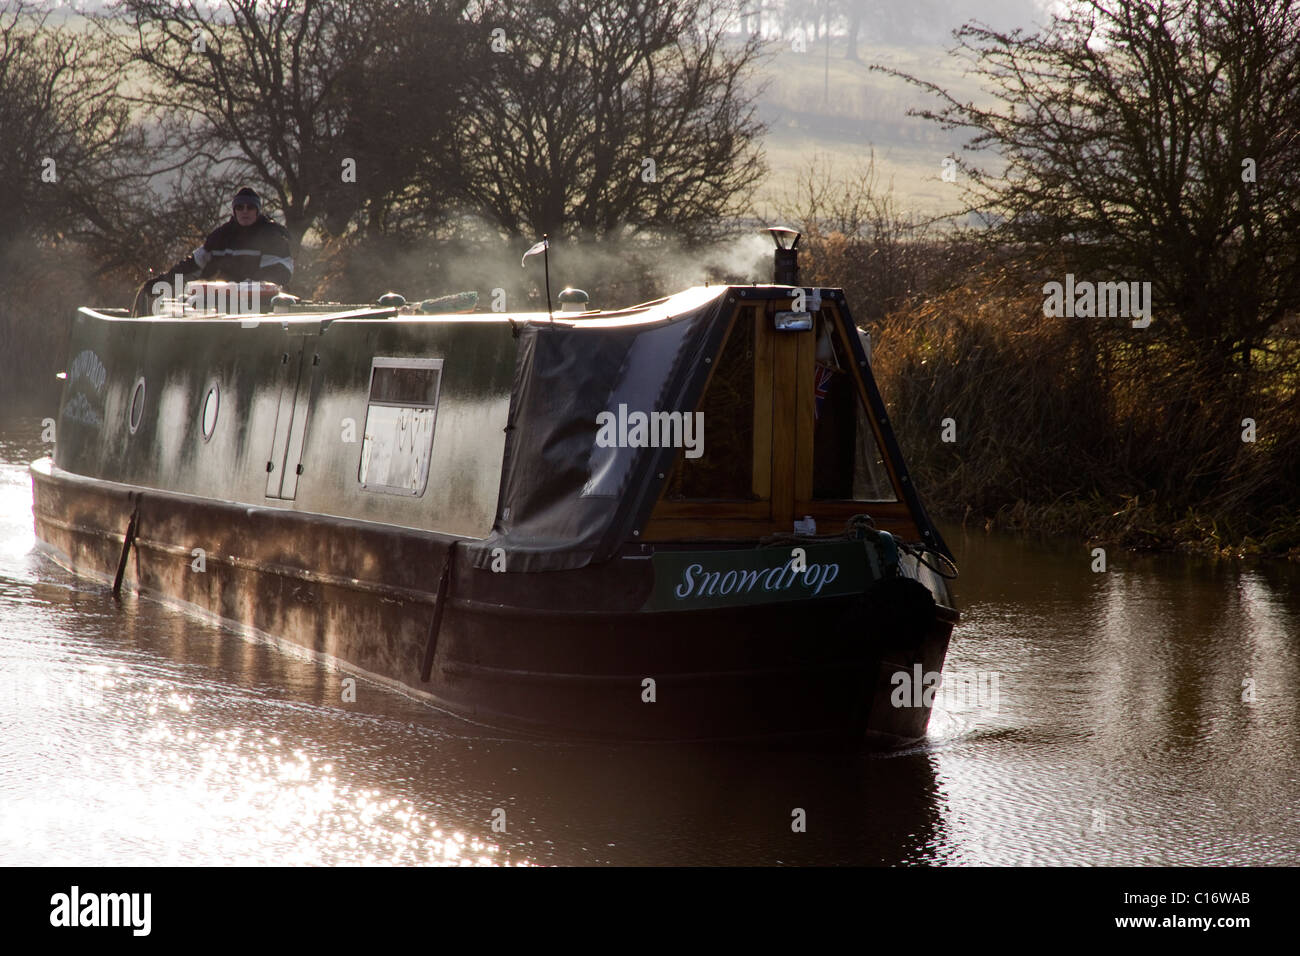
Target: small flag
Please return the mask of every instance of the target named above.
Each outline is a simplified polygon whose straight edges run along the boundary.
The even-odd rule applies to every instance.
[[[541,253],[549,248],[549,241],[545,239],[536,243],[526,252],[521,260],[521,268],[525,267],[526,263],[526,259],[530,256]]]
[[[833,378],[834,370],[826,366],[818,364],[816,368],[815,389],[815,418],[819,418],[823,403],[828,394],[830,384]]]

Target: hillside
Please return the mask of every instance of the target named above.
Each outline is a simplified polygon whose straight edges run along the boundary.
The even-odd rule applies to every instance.
[[[770,127],[764,144],[772,172],[755,202],[761,216],[771,201],[780,197],[816,153],[828,157],[837,171],[865,160],[874,147],[876,168],[882,188],[892,182],[901,206],[932,214],[950,213],[959,205],[960,186],[941,180],[943,158],[959,154],[966,137],[959,131],[944,131],[934,123],[907,114],[908,109],[933,105],[922,92],[898,79],[869,69],[874,64],[897,69],[944,86],[961,99],[982,99],[979,87],[961,73],[960,62],[939,45],[861,48],[862,63],[845,60],[843,41],[833,42],[828,62],[824,42],[802,55],[786,49],[767,60],[761,79],[767,84],[759,100],[759,115]]]

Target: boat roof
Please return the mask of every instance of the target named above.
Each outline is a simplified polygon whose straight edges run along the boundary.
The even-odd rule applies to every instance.
[[[137,317],[130,316],[128,310],[81,307],[78,312],[89,317],[109,321],[154,322],[238,321],[245,326],[271,322],[285,324],[385,320],[416,323],[467,323],[565,327],[577,329],[612,329],[667,323],[690,314],[730,292],[738,292],[742,297],[763,298],[789,297],[793,286],[761,285],[745,286],[713,285],[693,287],[666,297],[615,310],[593,310],[582,312],[505,312],[428,314],[387,306],[304,302],[286,311],[246,313],[170,306],[163,314]],[[820,290],[825,294],[840,290]]]

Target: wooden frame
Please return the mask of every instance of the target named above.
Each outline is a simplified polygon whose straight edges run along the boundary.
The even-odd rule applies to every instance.
[[[920,539],[920,531],[906,501],[897,465],[887,450],[888,446],[879,423],[871,412],[862,371],[848,362],[850,372],[861,408],[865,413],[895,496],[895,501],[862,501],[850,499],[816,499],[812,497],[813,454],[811,429],[806,429],[808,436],[806,443],[801,443],[800,473],[808,479],[795,500],[795,510],[800,515],[811,515],[820,522],[822,517],[847,519],[857,514],[869,513],[878,520],[887,520],[902,528],[908,541]],[[834,303],[828,303],[823,309],[823,317],[830,322],[842,355],[850,358],[854,353],[846,338],[848,334],[844,314]],[[800,367],[800,379],[807,384],[807,390],[812,394],[816,342],[812,339],[809,348],[812,352]],[[813,420],[811,404],[799,422],[809,425]],[[816,402],[813,395],[809,402]]]
[[[850,369],[861,406],[868,418],[897,500],[888,502],[812,499],[814,451],[816,331],[776,331],[773,313],[791,309],[792,299],[769,299],[763,302],[740,302],[734,310],[718,354],[722,356],[739,321],[755,321],[753,463],[753,490],[759,501],[709,500],[670,501],[665,498],[667,483],[639,538],[645,541],[708,539],[751,539],[792,531],[795,520],[809,514],[818,522],[820,531],[836,531],[855,515],[869,514],[879,528],[913,541],[920,538],[919,528],[904,497],[899,474],[868,399],[861,369]],[[826,302],[820,315],[829,322],[845,356],[855,354],[846,339],[844,312],[833,302]],[[703,395],[713,383],[711,370]]]

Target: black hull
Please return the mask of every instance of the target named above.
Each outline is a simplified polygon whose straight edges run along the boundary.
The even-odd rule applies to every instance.
[[[941,606],[916,604],[914,590],[879,590],[871,594],[707,610],[643,611],[654,582],[650,562],[638,554],[573,571],[498,574],[453,561],[440,617],[438,613],[440,573],[456,538],[435,533],[164,492],[72,475],[41,461],[33,467],[37,535],[45,551],[75,573],[112,580],[133,512],[138,520],[123,579],[127,588],[189,606],[238,626],[291,642],[351,670],[419,696],[440,709],[501,730],[563,738],[658,742],[748,741],[766,744],[899,746],[925,736],[929,707],[893,704],[894,674],[940,671],[957,614]]]

